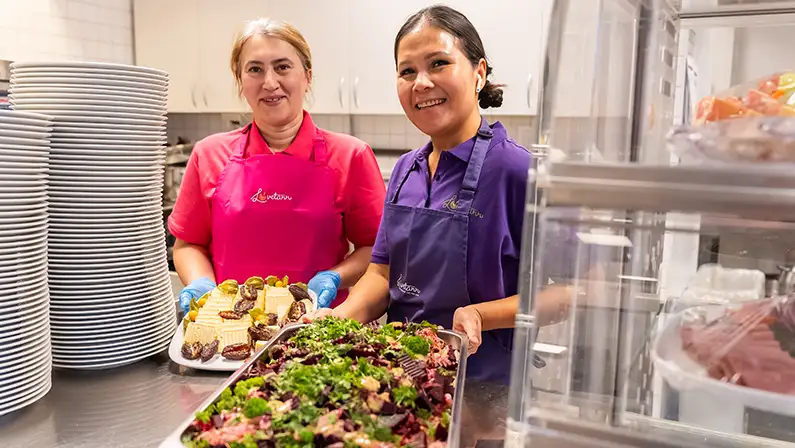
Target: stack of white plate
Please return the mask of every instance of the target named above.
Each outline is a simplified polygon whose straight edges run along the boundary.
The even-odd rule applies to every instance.
[[[175,308],[167,265],[162,205],[168,75],[152,68],[101,63],[53,63],[14,63],[11,70],[10,101],[14,109],[46,113],[54,118],[49,175],[49,195],[48,274],[50,290],[53,366],[76,369],[104,369],[132,363],[165,350],[176,325]]]
[[[50,328],[48,311],[49,301],[47,277],[47,173],[50,148],[48,140],[52,129],[51,118],[43,115],[0,109],[0,292],[0,398],[0,416],[30,404],[43,396],[50,390],[52,363],[49,334]]]

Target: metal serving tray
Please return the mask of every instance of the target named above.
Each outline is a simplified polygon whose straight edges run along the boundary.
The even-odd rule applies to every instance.
[[[160,448],[186,448],[181,441],[182,436],[195,418],[195,413],[204,410],[218,399],[222,391],[233,384],[252,368],[253,364],[263,356],[271,346],[279,342],[289,339],[300,329],[310,324],[293,324],[281,329],[279,333],[257,352],[237,370],[206,400],[193,412],[185,420],[170,436],[161,443]],[[459,360],[455,383],[455,387],[447,445],[451,448],[459,448],[461,439],[461,416],[463,404],[463,394],[465,382],[467,357],[467,338],[463,333],[447,330],[437,330],[438,337],[459,351]]]

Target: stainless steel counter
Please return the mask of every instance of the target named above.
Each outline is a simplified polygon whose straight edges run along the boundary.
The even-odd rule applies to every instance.
[[[193,370],[176,365],[164,353],[129,366],[105,371],[76,371],[56,370],[53,375],[53,388],[42,400],[20,411],[0,418],[0,444],[5,448],[27,447],[46,448],[56,447],[71,448],[156,447],[227,378],[229,374]],[[469,381],[465,385],[465,406],[462,423],[464,446],[474,446],[478,439],[500,439],[504,436],[508,387]]]

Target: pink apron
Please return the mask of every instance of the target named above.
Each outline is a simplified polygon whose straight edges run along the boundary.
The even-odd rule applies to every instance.
[[[328,154],[326,141],[318,132],[313,142],[312,156],[307,160],[285,154],[262,154],[247,156],[246,151],[250,134],[254,128],[249,123],[236,143],[238,147],[219,177],[212,200],[212,237],[211,250],[217,283],[233,278],[241,283],[251,276],[289,276],[291,282],[308,282],[318,271],[330,269],[341,262],[337,248],[343,233],[342,214],[335,212],[335,185],[333,171],[327,166]],[[347,291],[340,291],[332,306],[339,305],[347,295]]]

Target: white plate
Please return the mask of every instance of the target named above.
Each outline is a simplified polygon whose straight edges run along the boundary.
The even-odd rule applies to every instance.
[[[44,381],[37,385],[35,388],[17,396],[18,398],[14,401],[3,403],[0,409],[0,415],[6,415],[21,409],[39,400],[49,392],[52,386],[52,382],[51,377],[46,377]],[[51,368],[47,369],[51,371]]]
[[[153,92],[147,89],[128,88],[124,87],[102,86],[102,89],[92,88],[87,88],[79,85],[57,84],[48,84],[50,85],[28,86],[12,86],[9,90],[9,96],[13,96],[26,95],[24,96],[39,95],[45,96],[62,95],[77,96],[81,98],[89,95],[93,96],[100,95],[118,96],[133,98],[144,100],[163,101],[167,96],[160,92]]]
[[[36,140],[48,140],[50,133],[46,131],[38,132],[33,132],[20,130],[0,129],[0,136],[6,137],[19,138],[24,138]]]
[[[37,113],[4,109],[0,109],[0,121],[25,124],[44,126],[51,126],[52,118],[46,115]]]
[[[46,109],[56,111],[59,113],[71,112],[71,111],[91,113],[104,111],[116,113],[125,113],[151,115],[155,117],[164,115],[167,107],[158,105],[118,104],[101,104],[73,103],[63,104],[39,100],[35,101],[17,100],[13,100],[9,103],[17,110],[27,110]]]
[[[228,360],[217,354],[214,358],[207,362],[203,362],[200,360],[188,360],[183,357],[181,353],[181,348],[184,342],[184,331],[181,321],[178,325],[169,345],[169,356],[173,362],[180,365],[198,370],[221,371],[227,371],[231,372],[235,371],[243,365],[246,361],[234,361]],[[309,294],[312,299],[313,309],[317,307],[317,295],[310,289]],[[309,313],[313,310],[307,310]],[[252,351],[252,354],[257,353]]]
[[[148,96],[132,93],[112,92],[114,91],[102,92],[87,90],[80,92],[18,92],[9,94],[9,99],[20,100],[35,100],[60,103],[69,101],[90,102],[101,101],[99,102],[126,103],[160,105],[167,103],[167,99],[158,95]]]
[[[9,162],[19,162],[40,164],[47,165],[49,161],[49,159],[46,154],[39,155],[33,152],[26,153],[24,152],[13,152],[0,149],[0,161]],[[0,193],[4,192],[0,189]]]
[[[149,114],[143,120],[139,117],[132,117],[128,114],[122,114],[120,115],[107,113],[102,115],[86,114],[79,115],[59,114],[54,120],[58,125],[65,124],[69,126],[83,125],[88,128],[101,129],[109,125],[120,125],[125,127],[130,131],[137,129],[146,130],[154,127],[158,129],[165,129],[166,123],[166,118],[152,118]]]
[[[20,69],[39,68],[46,69],[58,67],[71,68],[80,68],[104,70],[125,70],[137,72],[149,73],[157,75],[168,76],[167,72],[157,69],[149,67],[114,63],[100,62],[76,61],[38,61],[34,62],[14,62],[9,66],[13,69]]]
[[[133,352],[121,353],[115,357],[105,356],[99,357],[95,360],[83,362],[61,361],[54,353],[52,364],[54,368],[94,370],[95,369],[108,369],[121,367],[135,363],[151,356],[162,352],[167,346],[168,339],[155,341],[148,347],[144,350]]]
[[[69,321],[74,321],[71,325],[77,325],[89,319],[99,319],[93,324],[103,324],[109,322],[125,320],[129,316],[108,316],[107,311],[108,307],[113,307],[114,296],[118,303],[118,296],[105,289],[93,287],[87,291],[73,290],[51,291],[50,295],[51,317],[60,321],[65,325],[69,325]],[[160,275],[159,283],[148,285],[144,282],[137,293],[142,297],[147,298],[159,293],[164,294],[170,290],[171,284],[167,276]],[[171,306],[175,306],[172,291],[171,296]],[[159,271],[164,272],[164,268],[161,263]],[[124,280],[128,277],[119,276]]]
[[[150,151],[153,153],[161,153],[165,154],[165,149],[163,145],[159,144],[154,144],[146,142],[134,141],[134,143],[118,145],[120,144],[104,143],[92,144],[87,142],[67,143],[61,143],[55,146],[52,152],[58,153],[63,149],[79,149],[85,151],[103,152],[106,150],[139,151],[137,152]]]
[[[75,149],[56,147],[50,153],[50,157],[55,160],[74,159],[88,159],[100,158],[107,160],[121,159],[124,160],[152,160],[159,159],[165,156],[166,150],[162,147],[154,151],[122,150],[100,150]]]
[[[147,75],[142,76],[135,73],[123,72],[118,71],[109,73],[95,72],[86,72],[59,70],[55,71],[35,71],[12,71],[11,76],[11,82],[24,83],[35,82],[39,79],[66,78],[73,78],[84,82],[90,84],[97,82],[101,83],[107,81],[128,82],[148,84],[166,87],[169,85],[168,77]]]
[[[163,166],[164,158],[150,160],[129,160],[125,159],[115,160],[99,160],[93,161],[79,160],[50,160],[50,167],[54,169],[62,169],[69,170],[73,169],[93,171],[98,171],[98,174],[112,174],[109,172],[133,170],[145,170],[154,166],[158,169]],[[0,160],[2,160],[2,155],[0,155]]]
[[[50,181],[54,186],[60,183],[72,181],[76,184],[102,184],[106,185],[121,184],[134,185],[140,183],[154,183],[163,180],[163,167],[159,166],[151,170],[129,171],[107,173],[77,169],[73,170],[67,169],[63,167],[53,168],[49,169]]]
[[[701,400],[727,401],[737,404],[781,415],[795,416],[795,396],[781,394],[737,385],[713,379],[706,375],[705,370],[702,366],[690,358],[682,348],[682,342],[679,329],[687,313],[704,311],[709,319],[723,315],[728,307],[722,306],[702,306],[683,311],[668,318],[662,330],[658,333],[653,345],[651,355],[656,371],[676,390],[687,393],[700,394]]]
[[[35,132],[52,132],[53,128],[52,124],[35,125],[25,124],[18,123],[9,121],[4,117],[0,117],[0,130],[13,130]]]
[[[100,346],[113,350],[121,346],[127,348],[134,343],[160,337],[169,323],[175,319],[175,310],[172,306],[170,310],[164,310],[159,314],[138,319],[131,319],[127,322],[109,327],[103,332],[86,333],[86,329],[91,332],[95,327],[77,328],[52,328],[52,343],[58,350],[62,359],[68,356],[72,358],[82,358],[87,357],[92,358],[96,356],[93,350],[85,354],[83,348],[88,346],[93,348]]]
[[[52,67],[52,68],[18,69],[13,70],[12,74],[15,78],[20,79],[43,77],[66,77],[87,78],[91,79],[96,78],[109,78],[137,82],[150,82],[158,84],[168,84],[168,75],[150,74],[125,70],[89,69],[77,68],[73,69]]]
[[[172,323],[176,324],[176,307],[173,302],[168,304],[150,304],[143,309],[134,313],[125,313],[122,319],[111,320],[95,319],[90,318],[94,315],[87,315],[82,319],[75,316],[70,320],[60,320],[55,314],[56,309],[51,311],[53,315],[50,319],[50,326],[59,330],[57,331],[71,329],[76,330],[90,328],[98,328],[102,327],[109,328],[122,326],[131,319],[142,319],[146,318],[151,319],[162,319],[164,313],[168,314],[168,318],[159,322],[162,327],[169,327]],[[68,350],[72,348],[67,344],[58,344],[58,348],[62,348]],[[96,347],[98,351],[108,350],[112,347]],[[159,299],[165,300],[165,293],[160,293]],[[102,317],[101,310],[98,316]],[[112,346],[113,342],[106,344]]]
[[[117,80],[107,77],[98,76],[85,78],[80,78],[71,76],[33,77],[16,76],[12,73],[10,78],[10,88],[12,92],[14,87],[25,86],[46,86],[54,84],[65,84],[87,88],[100,89],[104,86],[134,88],[160,94],[166,94],[168,88],[167,84],[144,79],[138,80]]]
[[[166,130],[166,123],[159,121],[152,123],[140,123],[125,121],[120,123],[112,121],[81,120],[77,118],[71,119],[61,118],[55,131],[57,132],[61,130],[65,131],[92,132],[138,133],[156,133],[165,134]]]
[[[50,231],[48,235],[49,236],[48,243],[54,247],[61,245],[65,247],[76,244],[92,244],[90,243],[113,245],[125,245],[131,241],[137,241],[143,238],[147,238],[162,235],[165,239],[165,234],[163,226],[156,227],[152,227],[145,231],[137,230],[131,232],[119,231],[113,231],[105,233],[95,232],[90,236],[80,235],[84,238],[77,237],[77,235],[70,235],[66,237],[61,234],[60,235],[55,232]]]
[[[85,259],[59,259],[56,261],[48,258],[48,267],[58,269],[75,269],[92,270],[107,269],[110,267],[120,267],[127,266],[132,270],[137,269],[141,266],[148,266],[152,263],[166,258],[166,251],[164,247],[160,250],[155,250],[148,253],[140,254],[113,259],[112,261],[98,260],[94,257],[88,257]]]
[[[6,136],[0,135],[0,146],[11,145],[27,145],[34,146],[43,147],[49,146],[49,142],[45,139],[35,138],[26,138],[10,136]]]
[[[58,109],[48,106],[20,105],[16,105],[15,110],[29,110],[41,112],[53,116],[56,125],[64,118],[69,118],[73,119],[78,118],[83,121],[88,119],[92,120],[98,118],[110,119],[111,118],[136,120],[149,123],[140,123],[143,124],[160,124],[166,122],[165,112],[161,113],[151,112],[145,109],[133,108],[117,108],[116,111],[110,111],[93,107],[88,107],[76,109]]]
[[[133,135],[107,134],[103,132],[95,133],[58,133],[51,135],[49,139],[51,143],[57,146],[60,144],[72,144],[76,143],[89,144],[131,145],[147,145],[162,146],[167,142],[167,138],[162,135]]]

